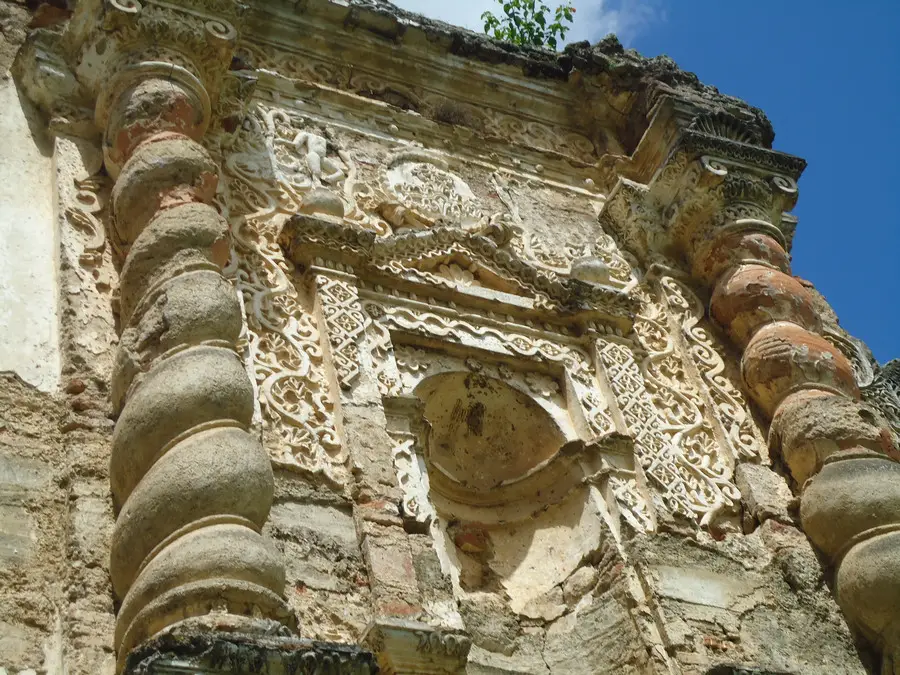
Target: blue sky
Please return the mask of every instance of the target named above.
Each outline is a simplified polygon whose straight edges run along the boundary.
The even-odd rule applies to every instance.
[[[810,163],[800,182],[800,199],[794,213],[801,219],[792,252],[794,274],[812,281],[834,307],[844,328],[867,343],[880,362],[900,357],[900,207],[896,195],[900,183],[900,0],[757,0],[748,3],[723,0],[573,0],[577,20],[567,40],[596,39],[615,31],[624,44],[648,56],[668,54],[684,69],[696,72],[703,81],[764,109],[777,131],[774,148],[804,157]],[[480,13],[497,5],[491,0],[394,0],[397,5],[480,31]]]

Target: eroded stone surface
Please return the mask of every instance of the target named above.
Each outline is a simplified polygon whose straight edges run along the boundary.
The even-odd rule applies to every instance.
[[[701,84],[665,58],[645,59],[609,39],[559,53],[508,46],[374,2],[256,2],[118,3],[79,3],[68,25],[68,10],[39,10],[16,70],[20,86],[46,114],[53,145],[39,158],[20,120],[13,135],[47,171],[43,184],[60,203],[43,232],[59,230],[60,263],[40,278],[50,316],[58,318],[60,365],[33,357],[29,366],[61,373],[59,394],[42,393],[10,376],[0,421],[0,671],[110,675],[114,672],[373,672],[375,659],[387,673],[863,673],[868,639],[894,670],[896,583],[893,417],[857,400],[876,372],[807,284],[790,276],[788,257],[802,160],[770,150],[772,129],[760,111]],[[2,33],[25,39],[23,9],[0,0]],[[34,219],[44,201],[24,202],[11,192],[0,201]],[[839,565],[836,573],[823,564],[798,525]],[[833,581],[854,636],[827,588]]]

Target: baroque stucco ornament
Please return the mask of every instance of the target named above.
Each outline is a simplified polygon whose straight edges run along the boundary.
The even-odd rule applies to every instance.
[[[891,414],[883,416],[860,401],[859,377],[866,371],[860,358],[855,368],[844,352],[856,353],[839,334],[825,330],[811,294],[790,275],[788,251],[792,229],[784,214],[797,200],[797,179],[805,164],[799,159],[756,147],[738,125],[719,115],[717,119],[699,118],[683,132],[668,160],[648,186],[621,179],[600,217],[649,262],[660,256],[663,241],[673,242],[688,259],[694,276],[711,288],[710,314],[723,326],[732,342],[743,351],[740,370],[745,391],[772,421],[769,437],[770,450],[781,454],[801,492],[800,519],[813,542],[837,564],[837,598],[856,626],[883,651],[882,672],[897,673],[897,632],[887,604],[897,591],[890,582],[896,562],[887,551],[896,550],[896,517],[888,514],[888,504],[897,504],[897,491],[877,481],[897,472],[899,454],[889,429]],[[890,412],[891,393],[883,390],[869,398]],[[884,389],[891,376],[889,367],[886,376],[866,388]],[[655,216],[662,216],[663,228],[646,225]],[[716,385],[712,388],[720,400],[725,392]],[[633,208],[622,208],[627,194]]]
[[[642,302],[628,293],[637,283],[631,268],[605,234],[594,247],[603,261],[601,283],[575,278],[598,279],[576,270],[592,251],[575,248],[566,257],[544,253],[535,239],[505,235],[498,246],[483,214],[469,188],[434,154],[419,150],[393,155],[383,170],[384,186],[347,185],[358,170],[348,153],[317,141],[318,152],[333,156],[333,180],[316,179],[308,160],[310,136],[324,139],[322,132],[305,130],[303,119],[288,112],[262,108],[228,144],[226,171],[231,177],[220,203],[231,223],[239,253],[245,249],[270,270],[239,272],[245,253],[235,259],[238,288],[249,288],[249,282],[272,284],[263,296],[244,295],[249,335],[274,330],[284,336],[276,342],[293,351],[297,367],[272,367],[277,352],[266,337],[252,337],[247,345],[259,388],[262,410],[285,443],[284,461],[319,470],[344,462],[327,387],[318,331],[325,331],[341,388],[351,388],[358,377],[361,345],[368,341],[382,394],[397,391],[396,367],[384,364],[391,352],[390,325],[409,331],[420,325],[441,338],[482,333],[476,325],[459,333],[451,317],[433,312],[442,304],[434,299],[425,315],[410,306],[390,310],[358,296],[373,273],[372,288],[384,288],[388,279],[441,287],[470,295],[475,304],[492,297],[521,312],[554,308],[587,321],[613,320],[605,330],[613,333],[631,325],[630,313],[642,304],[649,309],[662,306],[645,294]],[[628,424],[638,433],[652,481],[669,496],[657,502],[665,512],[709,522],[719,510],[733,505],[737,490],[728,483],[736,456],[759,457],[758,441],[747,426],[749,414],[740,394],[722,373],[724,366],[707,334],[696,332],[696,302],[685,288],[670,280],[664,296],[684,318],[685,331],[708,364],[707,380],[718,402],[713,408],[694,402],[694,417],[675,422],[671,432],[648,432],[646,426],[656,418],[652,392],[646,392],[648,410]],[[637,354],[621,361],[606,347],[597,353],[619,372],[628,363],[643,375],[622,390],[625,410],[633,408],[628,398],[645,376],[662,403],[662,392],[683,390],[681,370],[664,375],[659,368],[674,347],[654,346],[661,323],[639,312]],[[290,280],[291,263],[282,257],[273,237],[289,210],[302,208],[304,196],[327,182],[340,192],[345,205],[343,223],[310,215],[294,221],[287,239],[294,260],[315,267],[316,289],[306,301]],[[612,430],[612,422],[598,402],[604,397],[575,373],[588,425],[596,435]],[[680,457],[707,456],[714,446],[712,427],[725,424],[733,447],[733,457],[676,469]],[[303,305],[270,302],[291,297],[320,308],[321,326],[306,328],[303,342],[284,334]],[[633,523],[651,527],[633,478],[631,491],[618,489]],[[393,215],[403,208],[405,218],[378,226],[386,202],[370,198],[381,191],[395,199]],[[521,353],[557,359],[567,351],[556,345],[550,352],[534,352],[523,338]],[[309,397],[288,405],[284,398],[291,390]],[[574,362],[590,363],[593,348],[588,346]],[[513,345],[517,342],[504,325],[501,340]],[[513,224],[518,215],[513,209],[507,216]],[[264,320],[261,311],[278,311]]]
[[[48,446],[109,448],[109,487],[100,465],[73,460],[72,484],[54,485],[24,521],[54,513],[72,531],[60,569],[71,597],[47,603],[59,616],[68,672],[195,672],[263,669],[368,673],[376,668],[372,656],[355,647],[300,639],[291,633],[365,646],[385,673],[544,672],[772,671],[765,631],[790,628],[824,662],[858,665],[846,627],[818,580],[821,571],[798,526],[834,564],[836,595],[853,627],[882,652],[884,675],[897,673],[897,448],[900,408],[894,365],[880,368],[828,318],[806,285],[790,276],[789,254],[801,160],[770,150],[772,131],[761,112],[707,88],[663,58],[646,60],[610,39],[555,54],[513,49],[402,12],[379,0],[238,3],[228,0],[86,0],[61,30],[37,31],[19,57],[15,76],[25,92],[51,117],[66,285],[61,323],[70,344],[65,421]],[[99,517],[110,531],[109,565],[83,552]],[[777,654],[793,664],[812,662],[800,649]],[[79,663],[85,644],[109,658]],[[35,618],[25,637],[50,622]]]

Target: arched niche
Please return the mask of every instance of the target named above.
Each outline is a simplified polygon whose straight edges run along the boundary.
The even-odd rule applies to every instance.
[[[422,380],[413,391],[422,404],[422,414],[428,427],[424,452],[430,487],[430,498],[436,509],[445,519],[493,523],[520,520],[548,505],[561,501],[584,476],[576,458],[565,451],[572,432],[567,433],[565,420],[557,419],[547,404],[497,378],[479,372],[440,372]]]
[[[428,497],[440,521],[441,548],[451,562],[458,595],[467,607],[479,606],[485,611],[507,612],[529,618],[553,619],[567,611],[560,586],[600,544],[602,518],[584,482],[583,456],[571,448],[579,446],[570,422],[563,418],[565,410],[483,371],[445,371],[423,378],[414,389],[427,428],[422,449],[429,484]]]

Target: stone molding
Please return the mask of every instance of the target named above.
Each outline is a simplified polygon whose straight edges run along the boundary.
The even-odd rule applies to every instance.
[[[245,68],[275,71],[292,79],[318,83],[387,102],[438,122],[474,131],[480,138],[539,148],[548,154],[591,165],[605,153],[622,156],[631,153],[645,130],[650,110],[662,92],[678,98],[695,109],[704,111],[727,110],[756,129],[754,138],[769,146],[773,135],[769,122],[760,111],[701,84],[694,74],[681,71],[666,57],[646,59],[609,38],[591,48],[587,43],[572,44],[561,55],[541,49],[513,47],[479,34],[406,12],[384,2],[313,0],[299,7],[289,2],[258,3],[251,9],[242,38],[240,56]],[[475,64],[481,76],[474,82],[468,74]],[[416,61],[416,69],[406,68],[408,58]]]
[[[373,675],[380,671],[372,653],[356,647],[283,636],[216,632],[176,632],[159,636],[132,652],[124,671],[124,675],[143,675],[151,673],[162,675],[250,675],[276,673],[312,674],[326,672],[335,675]]]
[[[281,240],[294,261],[301,264],[308,264],[325,254],[337,262],[362,270],[368,268],[366,276],[383,275],[390,263],[404,267],[412,274],[422,262],[456,253],[497,274],[502,274],[520,288],[537,297],[529,306],[555,311],[561,319],[611,320],[626,330],[639,303],[631,296],[615,289],[581,281],[575,278],[561,279],[552,277],[519,258],[516,252],[498,243],[496,236],[509,237],[498,227],[495,232],[468,232],[456,227],[432,227],[425,231],[405,232],[386,238],[377,238],[373,232],[362,232],[350,225],[319,217],[297,215],[286,224]],[[492,299],[514,303],[516,299],[507,294]]]
[[[468,654],[472,644],[471,638],[463,631],[444,629],[414,621],[386,618],[377,620],[368,626],[361,642],[371,649],[377,656],[381,673],[385,675],[420,675],[465,674]]]

